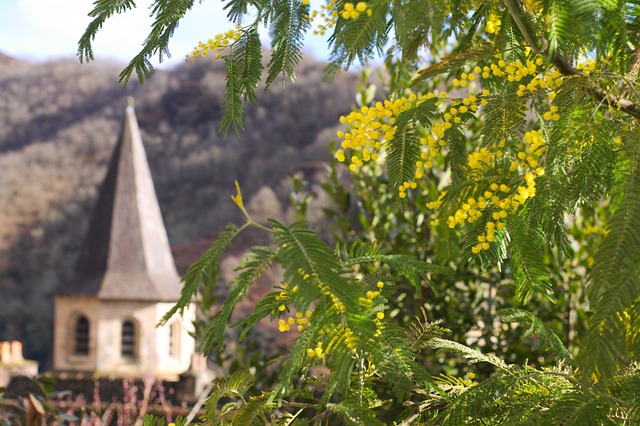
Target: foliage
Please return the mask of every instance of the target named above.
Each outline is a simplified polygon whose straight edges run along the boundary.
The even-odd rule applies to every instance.
[[[332,60],[330,73],[381,52],[392,34],[396,38],[387,52],[388,99],[376,101],[367,90],[360,91],[361,106],[340,119],[346,126],[337,133],[339,144],[326,188],[335,198],[338,209],[326,213],[337,220],[334,250],[301,221],[287,225],[276,221],[257,223],[246,211],[239,193],[233,199],[247,217],[246,227],[258,228],[270,235],[272,245],[248,255],[227,299],[204,332],[203,349],[221,349],[224,327],[235,304],[249,291],[250,282],[274,261],[284,266],[283,283],[259,301],[253,312],[233,325],[243,328],[241,335],[265,317],[278,321],[282,333],[297,328],[299,334],[283,357],[278,384],[271,388],[255,390],[255,396],[230,403],[231,414],[248,422],[280,422],[370,424],[381,422],[455,424],[636,424],[639,416],[639,377],[640,223],[638,53],[638,6],[631,2],[577,0],[547,1],[371,1],[366,2],[330,1],[322,9],[333,32],[329,39]],[[280,73],[290,79],[311,15],[306,1],[229,3],[230,18],[239,24],[249,5],[257,10],[255,21],[229,35],[227,44],[213,42],[193,52],[194,58],[212,48],[227,62],[249,54],[244,63],[261,64],[257,49],[239,41],[258,24],[272,25],[274,33],[267,85]],[[223,125],[241,128],[241,97],[253,100],[258,66],[247,74],[227,66],[228,96]],[[357,197],[355,214],[337,176],[340,162],[348,165]],[[472,320],[450,321],[453,301],[461,303]],[[214,401],[205,416],[210,422],[225,416]],[[475,329],[460,329],[478,317],[479,306],[486,314]],[[187,285],[182,301],[196,295],[196,285]],[[201,263],[215,262],[217,253],[207,253]],[[171,6],[159,1],[154,13]],[[433,320],[417,315],[422,308]],[[513,322],[529,326],[519,332]],[[531,338],[530,348],[517,347]],[[327,374],[316,373],[319,364]]]
[[[323,65],[307,59],[298,68],[300,85],[290,88],[286,97],[277,85],[261,93],[261,105],[245,110],[245,123],[248,127],[241,141],[223,141],[211,119],[220,109],[224,95],[224,67],[220,62],[190,64],[155,72],[153,83],[142,87],[132,84],[124,91],[114,78],[122,64],[100,62],[80,65],[69,59],[35,63],[17,61],[0,67],[0,85],[3,95],[0,117],[0,292],[5,299],[0,313],[0,340],[22,340],[27,358],[37,360],[45,370],[51,367],[53,292],[72,278],[80,247],[121,123],[127,94],[134,96],[136,112],[170,242],[176,249],[178,268],[182,271],[204,251],[203,247],[226,222],[238,220],[237,210],[226,200],[236,178],[249,198],[264,186],[273,187],[277,197],[273,210],[279,210],[289,195],[282,180],[299,164],[328,158],[327,139],[338,117],[350,110],[354,92],[351,75],[340,76],[332,86],[323,82]],[[263,143],[266,132],[272,136],[270,145]],[[236,241],[236,246],[247,245],[242,241]]]

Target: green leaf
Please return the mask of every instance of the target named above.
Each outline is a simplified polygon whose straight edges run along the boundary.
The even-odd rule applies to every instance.
[[[372,15],[362,14],[356,19],[346,20],[339,16],[334,31],[328,42],[332,48],[330,61],[336,68],[343,67],[348,69],[357,58],[361,65],[365,64],[368,58],[372,56],[374,52],[382,53],[388,38],[388,32],[390,28],[387,24],[386,16],[389,10],[389,1],[376,1],[371,5]]]
[[[115,14],[123,13],[135,7],[136,6],[134,0],[95,0],[93,9],[88,15],[94,18],[89,24],[80,39],[78,45],[78,56],[81,62],[86,62],[94,60],[94,55],[92,45],[92,41],[94,40],[97,33],[102,27],[106,20]]]
[[[257,26],[253,26],[244,32],[232,47],[232,52],[237,64],[237,71],[236,76],[240,81],[242,94],[245,100],[248,99],[251,103],[256,104],[256,98],[255,91],[261,79],[263,70],[262,61],[262,48],[258,31]]]
[[[161,63],[165,57],[170,57],[169,47],[169,42],[181,19],[185,16],[186,12],[192,8],[195,0],[155,0],[151,7],[151,15],[154,19],[149,33],[145,39],[141,51],[130,62],[120,74],[119,81],[126,85],[134,71],[135,71],[139,81],[142,85],[145,79],[149,78],[153,70],[150,59],[157,54]]]
[[[375,413],[366,407],[352,400],[345,400],[340,402],[327,404],[327,409],[342,418],[347,425],[359,425],[366,426],[383,425],[385,424],[376,419]]]
[[[418,70],[417,74],[410,84],[415,85],[425,80],[441,74],[456,71],[467,65],[477,63],[484,60],[492,58],[496,54],[496,49],[494,45],[487,43],[482,43],[479,47],[475,47],[460,53],[448,55],[441,58],[428,67]]]
[[[248,391],[255,385],[255,376],[248,370],[239,370],[227,377],[221,378],[214,380],[211,393],[206,401],[206,417],[213,421],[220,413],[217,408],[219,400],[224,397],[237,398],[243,398]]]
[[[439,338],[432,338],[424,342],[424,347],[429,347],[435,349],[441,349],[461,353],[465,359],[466,359],[471,363],[485,362],[493,365],[504,371],[509,368],[507,364],[495,355],[491,354],[484,354],[481,352],[459,343],[446,339]]]
[[[243,93],[243,84],[239,75],[241,71],[237,62],[237,58],[232,54],[224,57],[226,73],[225,95],[222,107],[223,109],[223,116],[218,124],[218,128],[224,139],[230,127],[232,127],[235,135],[239,137],[240,130],[244,130],[244,108],[242,99]]]
[[[326,243],[319,239],[315,231],[304,228],[304,223],[298,222],[289,226],[285,226],[276,221],[271,220],[275,230],[275,240],[278,247],[280,246],[279,259],[284,268],[284,281],[289,282],[299,281],[301,271],[311,276],[313,285],[321,284],[339,301],[344,304],[348,313],[356,310],[356,303],[353,299],[350,282],[342,276],[343,270],[337,255]]]
[[[257,28],[255,25],[243,32],[240,37],[230,48],[229,54],[224,56],[226,71],[225,97],[222,106],[224,114],[218,125],[223,138],[226,137],[227,132],[231,126],[235,135],[239,138],[239,131],[244,128],[244,109],[243,100],[249,100],[253,105],[257,103],[255,91],[261,79],[263,69],[261,44]]]
[[[209,353],[215,344],[216,350],[220,353],[224,348],[224,333],[236,305],[245,298],[249,289],[253,284],[270,266],[277,254],[277,252],[267,247],[253,247],[251,252],[244,257],[240,265],[236,270],[241,272],[228,284],[231,288],[220,310],[211,319],[204,332],[202,346],[204,352]]]
[[[516,296],[522,303],[526,303],[534,294],[540,294],[549,300],[554,301],[552,284],[549,279],[549,271],[545,263],[543,235],[536,228],[529,225],[519,216],[511,216],[508,221],[508,229],[510,240],[509,248],[510,256],[510,262],[514,278],[516,290]]]
[[[502,310],[498,313],[502,316],[502,322],[513,322],[530,325],[524,337],[530,337],[534,336],[536,338],[534,347],[543,353],[553,352],[562,361],[570,365],[574,364],[572,357],[558,336],[541,320],[537,316],[530,312],[522,309],[511,308]]]
[[[305,5],[299,0],[274,0],[273,5],[273,24],[271,33],[272,39],[271,47],[272,45],[271,59],[268,66],[268,75],[265,83],[268,88],[281,73],[284,77],[288,77],[291,81],[295,81],[295,70],[296,66],[302,58],[301,50],[303,45],[304,35],[310,26],[309,15],[309,4]],[[283,86],[285,81],[283,78]]]
[[[228,246],[235,236],[239,233],[239,229],[233,224],[228,224],[225,231],[221,233],[211,248],[189,267],[182,279],[184,283],[179,300],[176,303],[162,318],[159,324],[164,325],[178,311],[182,314],[197,293],[200,285],[204,283],[205,291],[211,291],[216,282],[219,272],[219,265],[221,257]]]
[[[415,179],[416,163],[420,158],[421,149],[420,136],[417,132],[419,127],[429,128],[434,115],[435,104],[436,100],[432,100],[424,101],[412,108],[399,114],[396,120],[397,129],[394,138],[389,144],[387,158],[387,166],[390,187],[397,191],[398,188],[406,182],[411,182]]]
[[[590,327],[578,358],[588,374],[597,373],[600,378],[609,378],[620,368],[629,362],[629,354],[627,349],[626,328],[622,320],[625,315],[638,315],[638,310],[632,308],[640,298],[640,220],[640,152],[637,148],[638,141],[637,134],[629,135],[622,152],[626,160],[619,165],[620,172],[626,175],[623,197],[608,224],[608,233],[604,238],[594,257],[595,261],[590,275],[587,293],[594,313],[590,321]],[[637,323],[638,318],[630,317],[630,323]]]

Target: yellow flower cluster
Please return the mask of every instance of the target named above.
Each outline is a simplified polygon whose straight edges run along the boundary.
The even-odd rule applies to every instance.
[[[327,346],[326,352],[329,352],[344,340],[347,347],[351,350],[355,352],[357,344],[356,338],[353,332],[348,328],[341,324],[337,326],[336,332],[334,336]]]
[[[323,283],[318,283],[319,288],[325,296],[329,297],[337,314],[341,314],[346,312],[346,308],[343,302],[342,302],[332,293],[327,285]],[[310,275],[305,272],[305,271],[301,269],[297,271],[305,281],[309,279]]]
[[[325,357],[325,353],[323,349],[323,345],[322,342],[318,342],[318,343],[315,349],[309,348],[307,350],[307,356],[310,358],[318,357],[316,358],[322,359]]]
[[[384,284],[382,281],[378,281],[376,285],[378,289],[377,291],[367,291],[365,299],[364,297],[358,298],[362,304],[368,307],[372,306],[375,299],[381,294],[381,290],[384,288]],[[373,337],[379,337],[381,334],[384,327],[383,319],[386,317],[383,311],[377,311],[374,321],[376,325],[376,331]],[[383,309],[385,308],[383,305]]]
[[[405,198],[407,189],[412,189],[417,186],[416,181],[422,178],[426,170],[432,168],[434,158],[447,143],[445,137],[445,132],[453,126],[474,117],[480,106],[488,105],[486,98],[490,95],[489,90],[484,90],[477,96],[473,94],[461,99],[452,99],[450,105],[441,116],[441,120],[433,123],[429,134],[419,139],[423,148],[419,159],[416,163],[416,171],[413,181],[409,182],[404,182],[398,189],[400,198]],[[459,79],[455,79],[453,84],[462,87],[467,87],[468,83],[476,79],[476,73],[462,73]],[[442,106],[442,102],[448,100],[446,92],[440,92],[437,96],[439,100],[434,104],[439,107]],[[433,93],[428,93],[423,99],[431,99],[437,95]],[[481,68],[475,67],[474,72],[479,72]],[[482,160],[478,156],[475,160]]]
[[[353,19],[357,19],[362,13],[366,13],[369,17],[372,15],[372,10],[365,1],[361,1],[355,4],[350,2],[345,3],[341,12],[340,13],[341,17],[346,20]]]
[[[447,144],[446,135],[447,130],[474,117],[481,107],[487,105],[492,94],[486,89],[461,99],[450,99],[445,92],[421,94],[412,93],[398,99],[379,102],[372,106],[366,106],[339,119],[350,126],[348,131],[338,131],[337,136],[342,140],[340,149],[336,153],[337,161],[349,163],[349,169],[354,173],[369,162],[377,160],[379,155],[392,143],[397,131],[395,121],[398,115],[430,99],[438,98],[433,105],[440,108],[441,114],[428,131],[417,127],[415,132],[423,132],[420,141],[422,148],[414,177],[408,181],[402,182],[397,189],[399,198],[405,198],[409,189],[417,188],[417,182],[434,164],[434,159]],[[495,188],[474,189],[474,195],[464,200],[456,213],[448,219],[448,225],[452,228],[459,224],[475,221],[482,216],[484,209],[492,208],[495,222],[489,222],[483,235],[479,236],[479,244],[474,247],[474,252],[487,249],[494,238],[495,229],[501,229],[504,225],[501,220],[535,194],[535,179],[545,172],[539,166],[539,159],[544,151],[544,141],[540,132],[529,132],[523,137],[527,148],[522,152],[518,152],[511,164],[511,171],[524,178],[524,184],[515,188],[503,183],[514,178],[503,177],[493,184]],[[510,82],[522,82],[515,93],[519,96],[544,90],[549,108],[541,117],[547,121],[556,121],[560,119],[558,107],[553,104],[557,89],[563,82],[562,74],[555,70],[543,71],[544,59],[535,55],[525,61],[506,61],[497,56],[495,63],[483,67],[477,66],[462,73],[451,82],[454,87],[467,88],[477,87],[473,82],[480,78],[487,79],[497,77],[503,78]],[[486,170],[494,167],[497,159],[504,159],[505,140],[489,148],[483,148],[469,155],[468,163],[471,173],[481,177]],[[437,208],[442,201],[441,197],[438,201],[430,203],[430,208]],[[442,106],[444,102],[450,103],[447,107]]]
[[[330,290],[325,284],[320,284],[320,288],[324,295],[330,298],[331,301],[333,305],[333,307],[338,314],[342,314],[346,312],[346,309],[344,303],[339,300]]]
[[[431,92],[424,95],[411,93],[407,96],[396,99],[379,102],[372,106],[364,106],[360,109],[340,118],[340,122],[350,124],[349,132],[338,131],[337,136],[342,139],[341,148],[336,153],[337,160],[341,162],[347,162],[347,152],[351,153],[349,160],[349,168],[353,173],[370,161],[374,161],[378,159],[379,152],[394,139],[397,129],[395,122],[398,115],[428,100],[439,97],[434,106],[441,106],[443,101],[448,100],[446,92],[435,93]],[[485,97],[489,96],[489,91],[483,90],[481,96],[471,95],[462,99],[452,100],[451,106],[443,113],[441,121],[434,122],[429,133],[419,139],[423,147],[420,159],[416,163],[417,168],[414,178],[410,181],[403,182],[398,188],[399,198],[406,198],[406,190],[416,188],[416,181],[424,176],[425,170],[433,166],[433,159],[438,153],[440,148],[446,145],[444,138],[445,132],[453,126],[469,118],[469,113],[475,113],[482,106],[487,104]],[[455,79],[455,84],[466,87],[468,82],[476,79],[476,73],[462,73],[459,79]],[[477,66],[474,71],[482,71]]]
[[[578,61],[576,65],[576,68],[588,75],[595,71],[596,67],[597,64],[595,60],[582,56],[578,58]]]
[[[492,34],[496,34],[499,32],[501,25],[501,20],[499,15],[494,11],[492,11],[486,21],[485,27],[485,31],[488,33]]]
[[[541,0],[523,0],[523,5],[526,11],[529,12],[536,12],[536,15],[541,10],[543,6]]]
[[[277,295],[275,296],[275,300],[284,302],[278,307],[278,311],[282,312],[286,310],[286,301],[290,298],[291,294],[294,294],[298,292],[299,288],[297,285],[290,289],[289,283],[285,283],[280,287],[283,290]]]
[[[469,154],[468,159],[468,164],[471,169],[476,170],[480,170],[487,169],[493,166],[494,161],[494,157],[492,153],[487,150],[487,148],[481,148],[480,151]]]
[[[586,235],[597,234],[607,235],[609,232],[608,230],[600,226],[585,226],[582,232]]]
[[[359,300],[362,304],[370,308],[373,304],[373,300],[379,296],[380,295],[380,291],[367,291],[366,294],[366,298],[364,297],[360,297]]]
[[[336,0],[330,0],[327,5],[323,4],[320,6],[320,10],[313,10],[310,17],[311,23],[318,19],[322,19],[322,24],[318,24],[318,27],[313,32],[314,35],[325,35],[327,31],[334,27],[337,19],[339,17],[339,13],[336,6]],[[308,0],[303,0],[303,4],[308,4]]]
[[[372,107],[364,106],[360,109],[340,118],[340,122],[350,124],[351,128],[349,132],[338,131],[337,136],[344,139],[341,145],[341,149],[336,152],[337,161],[346,162],[345,150],[350,150],[352,154],[349,167],[350,171],[355,172],[367,162],[378,160],[378,153],[384,145],[390,144],[394,137],[397,130],[395,123],[396,117],[403,112],[418,105],[426,100],[435,97],[432,93],[425,95],[417,95],[412,93],[408,97],[404,97],[391,101],[378,102]],[[416,188],[416,182],[405,182],[400,189],[401,194],[408,188]]]
[[[195,62],[196,57],[200,56],[204,57],[208,56],[209,52],[215,52],[215,59],[221,58],[224,54],[225,49],[230,50],[230,46],[240,38],[242,34],[240,30],[241,28],[238,24],[235,28],[224,33],[218,34],[212,39],[207,40],[207,42],[199,42],[197,46],[193,50],[190,55],[186,55],[186,60],[190,60],[191,62]]]
[[[309,319],[312,315],[312,311],[307,311],[304,315],[300,312],[296,313],[295,317],[290,317],[285,321],[284,319],[280,319],[278,323],[280,332],[285,332],[291,330],[291,326],[297,325],[297,330],[301,332],[307,327],[308,328],[310,324]]]
[[[377,368],[370,356],[367,360],[367,367],[365,371],[364,372],[364,377],[368,379],[369,378],[373,376],[377,373]]]
[[[517,186],[515,191],[509,186],[504,183],[493,182],[483,190],[478,187],[475,192],[483,191],[477,198],[471,197],[467,198],[453,215],[448,217],[447,224],[451,229],[466,222],[472,223],[482,217],[484,212],[491,208],[491,220],[486,223],[484,232],[477,237],[477,242],[472,248],[472,252],[476,254],[483,250],[488,250],[495,237],[495,230],[504,228],[504,219],[510,214],[516,213],[520,206],[536,194],[536,178],[544,174],[544,169],[539,166],[539,160],[545,151],[545,143],[541,131],[535,131],[526,132],[523,138],[526,146],[524,151],[518,152],[517,157],[519,161],[512,161],[510,170],[516,173],[524,178],[524,185]],[[470,155],[469,163],[490,165],[494,162],[493,156],[482,151]],[[439,201],[428,203],[427,208],[438,208],[441,203],[442,195]],[[477,160],[478,155],[483,157],[482,163]]]
[[[507,81],[512,82],[518,82],[530,76],[536,76],[527,88],[528,90],[533,91],[538,87],[542,88],[555,86],[555,80],[562,76],[559,72],[555,71],[548,74],[540,72],[540,67],[544,64],[544,60],[541,56],[534,59],[528,59],[523,63],[520,61],[513,61],[507,62],[498,56],[498,61],[488,66],[482,67],[481,76],[486,79],[493,75],[497,77],[506,77]]]
[[[436,214],[436,210],[441,206],[444,198],[446,194],[446,191],[442,191],[439,196],[439,198],[435,201],[428,202],[426,205],[427,208],[433,211],[430,216],[430,226],[432,230],[436,229],[440,222],[438,215]]]

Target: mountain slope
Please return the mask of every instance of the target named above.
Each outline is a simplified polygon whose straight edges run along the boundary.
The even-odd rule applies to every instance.
[[[224,87],[223,64],[210,61],[185,64],[168,71],[158,71],[144,87],[134,82],[125,89],[117,84],[117,76],[122,65],[111,63],[80,65],[70,60],[36,64],[13,62],[0,67],[0,92],[4,101],[0,105],[0,295],[6,303],[0,311],[0,339],[19,339],[24,341],[26,355],[47,364],[51,345],[51,290],[71,276],[98,187],[106,171],[107,162],[116,139],[127,96],[134,96],[137,114],[171,244],[185,244],[221,230],[226,222],[236,217],[236,210],[230,200],[235,178],[240,182],[247,197],[264,185],[275,185],[300,162],[321,160],[328,155],[325,129],[336,125],[339,116],[349,111],[354,94],[355,76],[344,73],[332,84],[323,83],[323,64],[304,62],[298,70],[298,81],[283,94],[279,85],[259,94],[259,107],[247,106],[246,129],[239,140],[231,136],[221,141],[217,128]]]

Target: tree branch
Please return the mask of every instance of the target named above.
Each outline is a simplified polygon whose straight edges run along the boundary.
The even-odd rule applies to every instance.
[[[545,38],[538,35],[531,21],[527,15],[522,9],[518,0],[504,0],[505,4],[518,28],[531,49],[536,53],[549,57],[548,42]],[[590,79],[586,79],[587,83],[586,89],[597,101],[604,102],[608,105],[616,108],[640,120],[640,106],[637,105],[625,98],[617,96],[604,90]],[[575,67],[568,61],[556,50],[553,55],[549,58],[551,63],[557,68],[560,73],[566,76],[580,76],[585,77],[584,73]]]

